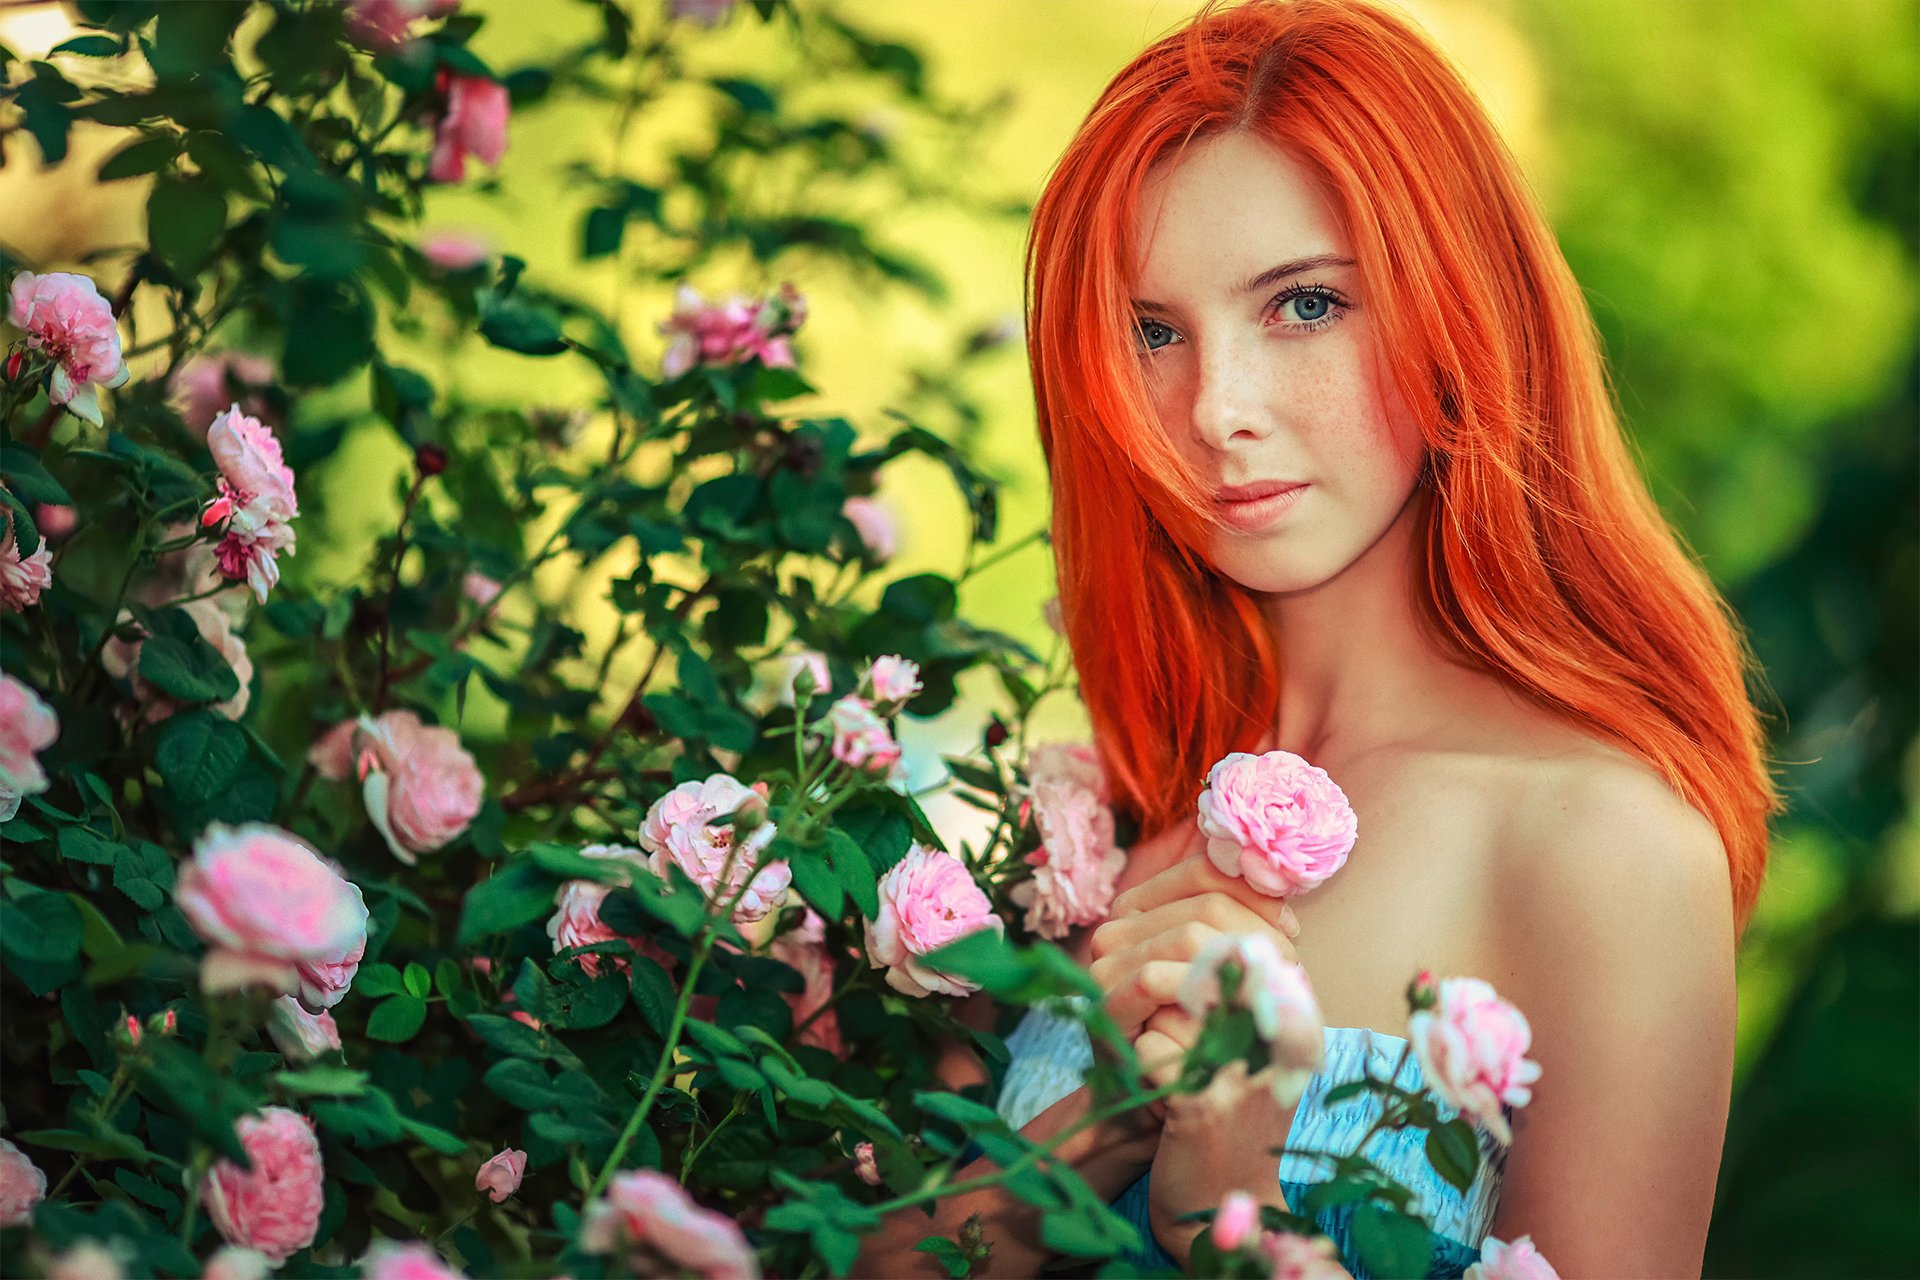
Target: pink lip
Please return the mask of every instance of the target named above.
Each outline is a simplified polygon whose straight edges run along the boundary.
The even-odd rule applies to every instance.
[[[1256,484],[1221,489],[1217,492],[1216,506],[1225,523],[1243,532],[1257,532],[1271,525],[1293,508],[1308,485],[1304,483],[1263,482]]]

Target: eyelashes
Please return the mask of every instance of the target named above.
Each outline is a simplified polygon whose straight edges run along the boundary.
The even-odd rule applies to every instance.
[[[1337,323],[1352,308],[1352,304],[1336,290],[1321,284],[1298,284],[1287,287],[1270,299],[1264,314],[1271,317],[1289,303],[1299,300],[1308,300],[1326,307],[1324,313],[1306,319],[1289,322],[1278,322],[1289,332],[1297,334],[1316,332]],[[1153,330],[1164,330],[1170,334],[1176,332],[1162,321],[1141,317],[1135,324],[1136,352],[1143,356],[1152,356],[1167,345],[1153,346],[1149,338]]]

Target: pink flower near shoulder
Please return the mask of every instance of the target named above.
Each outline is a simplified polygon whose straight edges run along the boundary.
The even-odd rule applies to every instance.
[[[12,819],[24,796],[45,791],[51,783],[37,756],[52,746],[59,736],[59,722],[54,710],[32,689],[11,675],[0,674],[0,823]]]
[[[1262,1235],[1257,1248],[1270,1267],[1270,1280],[1348,1280],[1348,1274],[1341,1265],[1334,1242],[1325,1236],[1308,1236],[1287,1232],[1273,1232]]]
[[[274,1266],[265,1256],[256,1250],[229,1245],[221,1248],[210,1258],[202,1274],[202,1280],[267,1280]]]
[[[771,862],[753,873],[753,864],[777,835],[775,823],[765,821],[766,789],[763,783],[750,788],[723,772],[704,779],[679,784],[651,806],[638,831],[638,841],[649,854],[652,873],[668,880],[670,866],[677,866],[711,899],[739,892],[732,915],[736,924],[758,921],[785,902],[792,875],[786,861]],[[738,812],[762,819],[743,840],[736,841],[736,825],[710,826],[710,820]]]
[[[280,994],[298,994],[313,1008],[331,1006],[344,994],[345,984],[332,981],[349,961],[356,965],[365,943],[368,914],[360,890],[299,839],[277,827],[260,823],[231,826],[211,824],[195,842],[193,856],[181,865],[175,885],[176,904],[209,948],[202,967],[202,984],[211,993],[258,985]]]
[[[276,1265],[313,1243],[323,1205],[323,1171],[321,1153],[309,1119],[283,1107],[266,1107],[256,1114],[241,1117],[236,1128],[252,1167],[245,1171],[226,1158],[213,1163],[201,1185],[202,1200],[217,1230],[228,1243],[259,1251]]]
[[[0,1137],[0,1229],[28,1225],[34,1206],[46,1197],[47,1181],[44,1173],[10,1141]]]
[[[380,1239],[372,1244],[360,1262],[360,1280],[463,1280],[463,1274],[449,1266],[430,1244],[420,1240],[403,1243]]]
[[[130,374],[123,361],[116,319],[92,279],[78,274],[59,272],[40,274],[24,271],[14,277],[9,290],[9,321],[27,335],[27,348],[41,352],[53,362],[48,388],[49,400],[97,426],[103,425],[97,388],[123,386]]]
[[[1441,980],[1433,1007],[1419,1009],[1409,1018],[1409,1033],[1426,1083],[1435,1095],[1482,1124],[1503,1144],[1512,1142],[1504,1107],[1525,1105],[1531,1098],[1530,1085],[1540,1078],[1541,1066],[1525,1056],[1531,1044],[1530,1025],[1517,1007],[1499,997],[1491,985],[1477,978],[1459,977]]]
[[[872,1142],[861,1142],[856,1145],[855,1154],[855,1171],[858,1177],[869,1186],[880,1186],[884,1180],[878,1168],[874,1148]]]
[[[397,859],[408,866],[415,865],[418,855],[444,847],[466,830],[481,807],[486,783],[471,755],[461,746],[457,733],[446,727],[424,725],[417,713],[405,709],[386,712],[377,719],[362,717],[353,741],[367,813]]]
[[[169,398],[189,431],[202,437],[227,406],[237,406],[243,414],[268,422],[274,418],[273,410],[261,389],[273,383],[278,372],[274,359],[266,355],[234,350],[193,356],[176,369],[168,383]]]
[[[1254,889],[1277,898],[1312,890],[1342,867],[1356,839],[1357,820],[1343,792],[1324,771],[1287,751],[1270,751],[1261,755],[1232,752],[1214,765],[1198,801],[1199,829],[1207,839],[1207,857],[1224,875],[1243,876]]]
[[[842,515],[853,525],[868,558],[876,562],[888,561],[897,551],[898,537],[897,520],[886,505],[871,497],[855,496],[846,499],[842,507]]]
[[[837,700],[830,709],[829,718],[833,734],[831,750],[834,759],[861,771],[878,774],[891,780],[899,777],[902,749],[886,724],[867,701],[857,695],[849,694]]]
[[[1248,1191],[1232,1190],[1224,1197],[1211,1223],[1211,1233],[1214,1244],[1223,1251],[1232,1252],[1256,1237],[1260,1227],[1259,1203]]]
[[[896,655],[884,655],[873,660],[862,680],[863,687],[877,704],[903,704],[922,690],[918,664]]]
[[[1032,787],[1029,801],[1040,830],[1042,845],[1026,860],[1036,868],[1033,878],[1014,887],[1010,895],[1015,904],[1028,908],[1023,924],[1030,931],[1048,939],[1064,938],[1071,928],[1104,922],[1110,911],[1119,877],[1126,864],[1126,853],[1116,847],[1113,813],[1095,792],[1059,777],[1047,776]]]
[[[517,1191],[523,1180],[527,1163],[527,1152],[505,1147],[482,1164],[476,1174],[475,1183],[476,1190],[483,1192],[495,1203],[502,1202]]]
[[[699,1207],[673,1177],[646,1168],[619,1173],[609,1184],[603,1197],[585,1206],[577,1243],[584,1252],[603,1255],[637,1248],[659,1260],[659,1267],[642,1267],[638,1274],[677,1274],[686,1269],[707,1280],[757,1280],[761,1273],[757,1258],[739,1226],[730,1217]]]
[[[437,123],[435,144],[429,167],[428,178],[435,182],[457,182],[464,177],[466,156],[473,155],[491,166],[498,166],[506,149],[510,101],[506,86],[485,76],[445,75],[446,110]]]
[[[11,516],[0,519],[0,612],[23,612],[37,604],[41,595],[52,583],[51,550],[47,537],[43,536],[32,554],[22,558]]]
[[[1270,934],[1253,933],[1220,935],[1206,943],[1194,957],[1177,999],[1189,1015],[1202,1019],[1225,999],[1219,971],[1223,964],[1233,963],[1242,973],[1232,1004],[1251,1012],[1257,1033],[1272,1051],[1273,1093],[1286,1105],[1297,1101],[1310,1077],[1324,1062],[1324,1021],[1303,966],[1282,956]]]
[[[834,960],[825,942],[825,921],[815,910],[808,908],[799,927],[775,938],[769,946],[770,957],[796,970],[805,981],[801,993],[784,993],[796,1027],[805,1026],[797,1035],[800,1043],[814,1046],[843,1059],[848,1055],[839,1030],[837,1011],[829,1006],[816,1018],[814,1014],[826,1006],[835,986]]]
[[[179,606],[191,616],[203,640],[223,657],[236,676],[238,687],[233,697],[211,705],[211,709],[231,720],[241,719],[249,705],[254,668],[244,640],[235,630],[231,615],[214,599],[201,599]],[[134,639],[121,639],[117,634],[106,643],[101,652],[101,665],[112,678],[127,680],[134,703],[134,709],[121,717],[147,724],[160,723],[180,710],[181,704],[149,683],[139,672],[139,660],[145,644],[144,632]],[[120,627],[140,631],[130,610],[121,611]]]
[[[1522,1236],[1510,1243],[1504,1243],[1490,1236],[1482,1242],[1480,1260],[1466,1269],[1463,1280],[1559,1280],[1558,1273],[1536,1249],[1528,1236]]]
[[[268,1010],[267,1029],[276,1046],[289,1061],[297,1062],[308,1061],[328,1052],[339,1052],[342,1048],[342,1042],[333,1017],[328,1012],[310,1013],[294,996],[282,996],[275,1000]]]
[[[921,957],[963,936],[985,929],[1004,934],[1004,922],[994,913],[991,902],[956,856],[914,843],[904,858],[883,876],[879,883],[879,911],[876,918],[865,922],[866,945],[871,967],[887,967],[886,981],[897,991],[917,998],[933,993],[961,996],[978,989],[971,981],[931,968]]]

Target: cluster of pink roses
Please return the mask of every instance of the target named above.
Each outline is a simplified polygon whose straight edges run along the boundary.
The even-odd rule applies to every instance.
[[[46,1197],[47,1177],[30,1158],[9,1141],[0,1137],[0,1229],[23,1226],[29,1224],[34,1206]]]
[[[96,426],[103,424],[97,389],[124,385],[130,374],[123,360],[117,324],[110,305],[89,277],[65,272],[38,274],[24,270],[14,277],[9,290],[8,321],[26,334],[26,350],[38,352],[51,362],[47,387],[50,403],[59,405]],[[8,377],[14,376],[15,363],[9,362]]]
[[[230,581],[246,581],[262,604],[279,578],[278,553],[293,554],[296,540],[290,523],[299,514],[293,472],[284,463],[281,447],[271,429],[233,404],[209,426],[206,440],[220,470],[219,496],[208,504],[201,517],[202,526],[222,526],[223,536],[215,550],[220,573]]]
[[[335,783],[358,776],[367,813],[395,857],[406,865],[415,865],[418,855],[442,848],[465,831],[480,810],[485,790],[484,777],[452,728],[425,725],[415,711],[400,709],[339,723],[316,742],[306,758],[320,776]]]
[[[691,1272],[708,1280],[756,1280],[761,1274],[757,1259],[743,1232],[731,1217],[699,1207],[675,1178],[648,1168],[617,1173],[602,1196],[588,1205],[582,1217],[578,1244],[586,1253],[622,1256],[629,1268],[621,1274],[649,1275]]]
[[[791,284],[783,284],[775,297],[757,301],[735,296],[720,304],[708,303],[691,285],[683,282],[677,288],[672,316],[659,324],[659,331],[672,339],[663,361],[663,375],[671,379],[697,366],[729,366],[756,359],[768,367],[794,367],[794,359],[789,339],[806,317],[806,301]]]
[[[1038,824],[1041,846],[1025,858],[1035,869],[1032,879],[1017,885],[1010,895],[1015,904],[1027,908],[1024,927],[1043,938],[1063,938],[1070,929],[1106,920],[1127,855],[1116,844],[1109,783],[1093,749],[1079,744],[1045,744],[1032,751],[1026,767],[1029,785],[1021,790],[1021,823],[1032,817]]]
[[[733,919],[737,925],[757,922],[785,903],[792,873],[784,860],[754,867],[777,833],[775,824],[765,819],[768,790],[764,782],[748,787],[724,772],[679,784],[651,806],[640,826],[637,839],[648,855],[649,868],[657,877],[669,878],[669,866],[677,866],[711,899],[734,898]],[[729,826],[709,825],[731,814],[735,818]]]
[[[58,740],[59,720],[50,706],[32,689],[12,676],[0,674],[0,823],[12,819],[25,796],[47,790],[50,780],[37,756]]]
[[[42,537],[34,552],[23,558],[10,509],[0,508],[0,611],[23,612],[37,604],[41,595],[52,583],[51,549],[46,529],[40,530]]]

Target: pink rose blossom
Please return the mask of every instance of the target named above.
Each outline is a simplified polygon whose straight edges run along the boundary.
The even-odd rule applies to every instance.
[[[365,944],[368,915],[360,890],[294,835],[263,822],[232,826],[214,823],[195,842],[193,856],[181,865],[175,885],[176,904],[209,947],[202,969],[202,985],[211,993],[262,984],[278,994],[297,994],[312,1008],[331,1007],[345,992],[345,982],[334,982],[350,960],[355,966]]]
[[[517,1191],[523,1180],[527,1163],[527,1152],[511,1148],[504,1148],[481,1165],[475,1179],[476,1190],[486,1193],[494,1203],[502,1202]]]
[[[360,1263],[360,1280],[463,1280],[463,1273],[449,1267],[431,1245],[422,1241],[400,1243],[388,1240],[380,1240],[373,1243]]]
[[[291,995],[277,998],[268,1009],[267,1029],[276,1046],[289,1061],[299,1062],[310,1060],[328,1052],[339,1052],[342,1048],[342,1042],[332,1014],[325,1012],[311,1013]]]
[[[556,954],[566,949],[623,939],[620,935],[602,923],[598,912],[612,886],[585,879],[565,881],[556,892],[556,909],[545,927]],[[624,971],[627,967],[626,958],[591,952],[575,957],[583,970],[589,977],[598,976],[604,963],[611,962],[614,967]]]
[[[296,539],[290,524],[299,514],[293,472],[284,463],[281,448],[271,429],[258,419],[245,415],[236,403],[214,420],[207,433],[207,442],[221,473],[218,483],[219,496],[201,514],[202,526],[223,525],[223,537],[214,551],[220,574],[231,581],[246,581],[262,604],[279,578],[278,554],[294,554]]]
[[[59,721],[54,711],[34,690],[10,675],[0,674],[0,823],[13,818],[23,797],[47,790],[51,782],[37,756],[52,746],[59,736]]]
[[[1271,1049],[1274,1093],[1284,1106],[1296,1102],[1312,1074],[1322,1066],[1324,1058],[1324,1021],[1303,966],[1282,956],[1270,934],[1252,933],[1215,936],[1194,957],[1177,997],[1183,1008],[1198,1020],[1224,1000],[1218,968],[1229,961],[1241,970],[1233,1005],[1251,1012],[1257,1034]]]
[[[741,890],[733,911],[734,923],[752,923],[784,904],[792,876],[786,861],[769,863],[748,879],[754,862],[774,839],[777,825],[766,820],[766,785],[762,783],[749,788],[725,773],[715,773],[704,780],[683,782],[651,805],[638,833],[639,843],[649,852],[652,873],[668,880],[668,865],[677,865],[712,900]],[[735,826],[708,826],[709,821],[738,811],[762,819],[736,848]],[[726,871],[725,888],[720,880]]]
[[[923,689],[917,664],[896,655],[886,655],[874,659],[862,681],[864,688],[870,691],[873,701],[878,704],[902,704]]]
[[[49,400],[98,427],[103,423],[97,388],[123,386],[130,374],[123,361],[117,323],[107,300],[100,294],[92,278],[62,271],[43,274],[23,271],[14,277],[9,292],[9,321],[27,335],[27,348],[44,353],[53,363],[48,386]]]
[[[1047,776],[1031,788],[1029,803],[1039,825],[1042,845],[1025,859],[1036,868],[1033,878],[1013,887],[1010,900],[1027,909],[1023,927],[1042,937],[1059,940],[1072,929],[1106,920],[1128,855],[1116,846],[1113,813],[1097,793],[1059,777]]]
[[[1258,1245],[1259,1251],[1270,1265],[1270,1280],[1349,1280],[1348,1274],[1341,1265],[1335,1245],[1325,1236],[1308,1236],[1286,1232],[1272,1232],[1262,1236]]]
[[[457,8],[459,0],[350,0],[344,24],[348,38],[361,47],[376,53],[396,52],[411,36],[413,23],[418,19],[445,16]]]
[[[855,1172],[862,1181],[871,1186],[881,1186],[883,1180],[878,1167],[872,1142],[861,1142],[856,1145],[855,1154]]]
[[[770,957],[796,970],[804,979],[804,988],[799,993],[783,993],[796,1027],[806,1026],[797,1034],[800,1043],[814,1046],[843,1059],[848,1055],[840,1034],[837,1010],[826,1006],[836,984],[833,958],[825,942],[825,922],[817,912],[808,907],[799,927],[775,938],[769,946]],[[824,1006],[825,1012],[813,1017]]]
[[[93,1239],[83,1239],[52,1259],[48,1265],[45,1274],[46,1280],[123,1280],[126,1274],[121,1261],[121,1255],[113,1248]]]
[[[408,866],[416,865],[418,854],[440,849],[465,831],[481,808],[486,781],[452,728],[424,725],[416,712],[403,709],[389,711],[376,718],[362,716],[352,741],[367,813],[397,859]]]
[[[33,553],[23,558],[10,516],[0,517],[0,612],[23,612],[37,604],[41,595],[52,583],[51,547],[44,535]]]
[[[314,1241],[323,1205],[323,1170],[320,1150],[310,1120],[294,1111],[272,1106],[240,1118],[235,1127],[252,1167],[244,1171],[229,1159],[216,1160],[201,1183],[201,1196],[209,1216],[222,1237],[232,1244],[256,1250],[278,1265]]]
[[[426,233],[419,243],[420,252],[427,261],[440,270],[450,272],[467,270],[484,264],[493,252],[491,242],[480,234],[455,230],[441,229]]]
[[[447,108],[437,123],[435,144],[428,171],[431,182],[455,182],[464,178],[466,157],[470,154],[495,167],[500,163],[506,149],[510,101],[506,86],[484,76],[443,74]]]
[[[69,505],[41,503],[36,505],[34,512],[34,525],[44,539],[55,540],[63,539],[72,533],[77,526],[78,518],[75,509]]]
[[[230,350],[193,356],[178,367],[168,382],[169,397],[189,432],[204,437],[212,423],[228,406],[236,406],[242,414],[271,423],[276,416],[262,389],[273,383],[279,370],[271,356],[242,351]]]
[[[262,1254],[255,1250],[229,1245],[221,1248],[212,1256],[203,1272],[202,1280],[266,1280],[274,1265]]]
[[[826,655],[816,651],[804,650],[788,656],[781,661],[778,685],[778,705],[791,707],[798,701],[797,680],[803,671],[810,675],[813,685],[809,698],[830,692],[833,683]]]
[[[736,295],[723,303],[709,304],[692,286],[684,282],[677,287],[672,315],[659,325],[659,333],[672,339],[663,361],[663,375],[671,380],[696,366],[729,366],[756,359],[768,367],[794,367],[795,360],[787,337],[805,313],[796,293],[789,302],[752,302]]]
[[[183,705],[149,683],[139,672],[139,662],[146,638],[130,610],[121,610],[119,625],[139,633],[134,639],[121,639],[117,634],[108,640],[101,652],[101,665],[111,677],[127,681],[135,706],[123,719],[148,724],[159,723],[177,713]],[[235,632],[231,616],[215,599],[192,600],[181,606],[192,618],[201,638],[224,658],[236,676],[238,687],[233,697],[211,705],[211,709],[231,720],[241,719],[249,705],[254,668],[244,639]]]
[[[1232,1190],[1224,1197],[1211,1224],[1211,1233],[1214,1244],[1224,1252],[1233,1252],[1254,1238],[1260,1229],[1260,1206],[1254,1196],[1243,1190]]]
[[[1541,1076],[1541,1066],[1525,1056],[1532,1039],[1527,1019],[1514,1005],[1500,998],[1489,984],[1477,978],[1457,977],[1440,981],[1434,1007],[1418,1009],[1409,1019],[1409,1032],[1426,1084],[1435,1095],[1486,1126],[1502,1144],[1511,1143],[1511,1131],[1502,1106],[1523,1106],[1532,1099],[1529,1086]]]
[[[1198,801],[1199,829],[1207,839],[1207,857],[1224,875],[1245,877],[1250,886],[1269,896],[1282,897],[1311,890],[1341,869],[1356,839],[1356,818],[1343,792],[1324,771],[1289,752],[1275,750],[1260,755],[1232,752],[1214,765]]]
[[[1463,1280],[1559,1280],[1558,1273],[1533,1245],[1529,1236],[1522,1236],[1510,1243],[1504,1243],[1490,1236],[1482,1242],[1480,1260],[1466,1269]]]
[[[30,1222],[34,1206],[45,1198],[47,1190],[46,1176],[26,1154],[9,1141],[0,1137],[0,1228],[22,1227]]]
[[[320,777],[329,781],[342,782],[351,777],[354,769],[353,742],[358,726],[358,721],[347,719],[339,722],[317,739],[307,754],[307,761]]]
[[[607,1254],[640,1247],[660,1259],[661,1267],[642,1267],[638,1274],[675,1274],[688,1270],[707,1280],[759,1280],[758,1260],[739,1226],[728,1216],[699,1207],[674,1178],[652,1169],[637,1169],[615,1175],[603,1197],[587,1205],[578,1235],[579,1247],[586,1253]]]
[[[830,709],[829,718],[833,731],[832,752],[834,759],[861,771],[883,775],[891,781],[899,777],[902,750],[885,723],[865,699],[849,694],[836,701]]]
[[[1094,748],[1080,743],[1055,742],[1038,745],[1031,750],[1025,768],[1028,778],[1036,787],[1045,781],[1058,780],[1091,792],[1104,803],[1111,803],[1111,789],[1106,773]]]
[[[854,496],[846,499],[842,507],[842,514],[854,527],[868,558],[876,562],[886,562],[896,553],[898,541],[897,522],[890,508],[872,497]]]
[[[476,570],[468,570],[462,580],[462,592],[464,596],[484,610],[492,606],[503,590],[502,583]]]
[[[971,994],[978,986],[963,978],[938,971],[923,962],[922,956],[963,936],[988,928],[1003,935],[1004,923],[964,865],[953,855],[914,843],[904,858],[880,879],[878,917],[865,923],[865,939],[871,967],[887,967],[886,980],[896,991],[918,998],[934,992],[956,996]]]

